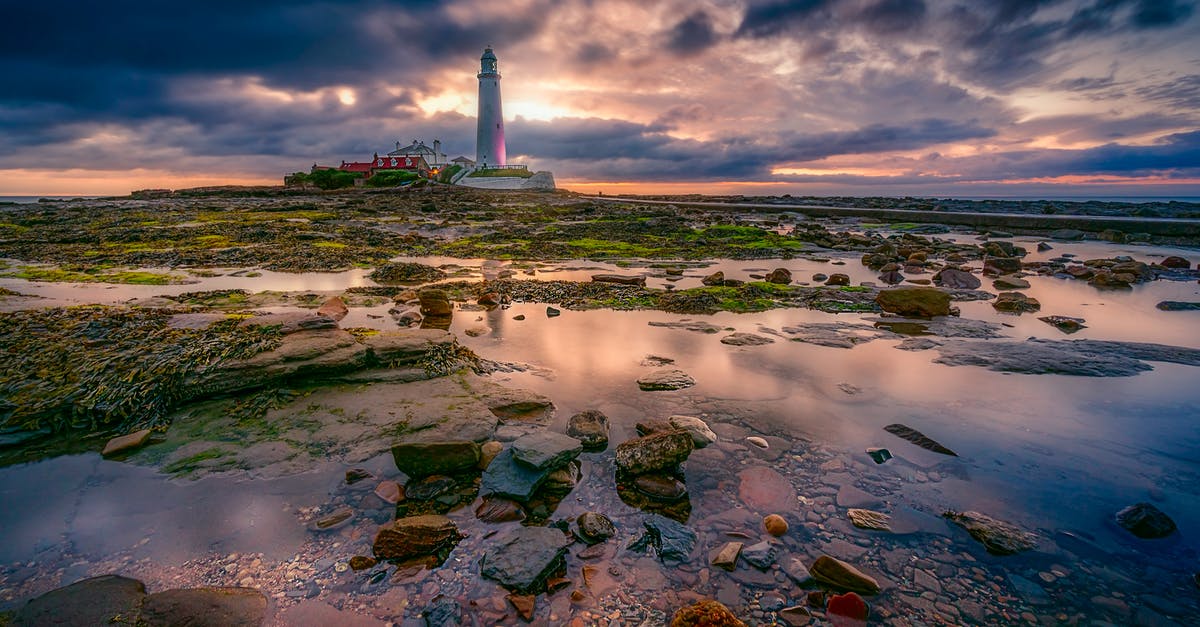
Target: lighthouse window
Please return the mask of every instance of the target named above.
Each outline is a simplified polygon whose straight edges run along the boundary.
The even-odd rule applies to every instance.
[[[501,126],[498,122],[496,125],[496,128],[500,128]]]

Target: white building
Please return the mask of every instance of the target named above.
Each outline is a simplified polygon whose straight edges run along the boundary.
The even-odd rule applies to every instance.
[[[400,143],[396,141],[396,149],[388,153],[388,157],[422,157],[429,166],[436,169],[440,169],[445,166],[448,162],[445,154],[441,152],[441,144],[440,140],[434,140],[432,148],[419,141],[414,139],[412,143],[408,146],[402,147]]]

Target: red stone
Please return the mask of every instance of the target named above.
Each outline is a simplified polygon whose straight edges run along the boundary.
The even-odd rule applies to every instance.
[[[827,613],[832,624],[836,627],[856,627],[865,625],[869,614],[869,608],[863,598],[853,592],[843,594],[830,597],[827,608]]]

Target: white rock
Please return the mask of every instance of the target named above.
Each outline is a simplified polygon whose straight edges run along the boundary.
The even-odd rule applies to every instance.
[[[717,441],[718,437],[708,426],[702,419],[692,416],[674,415],[669,417],[669,423],[674,427],[685,430],[692,436],[695,448],[702,448]]]

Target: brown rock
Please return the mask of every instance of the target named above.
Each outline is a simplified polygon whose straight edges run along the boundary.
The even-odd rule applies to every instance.
[[[743,547],[743,542],[730,541],[724,544],[716,551],[711,560],[713,566],[729,571],[735,570],[738,558]]]
[[[641,492],[655,499],[669,501],[675,501],[687,496],[687,488],[682,482],[668,475],[654,473],[637,476],[634,481],[634,486]]]
[[[970,535],[985,546],[988,552],[997,555],[1008,555],[1031,549],[1036,546],[1036,536],[1021,530],[1013,525],[974,511],[957,512],[947,511],[943,516],[967,530]]]
[[[143,446],[149,438],[152,433],[150,429],[145,429],[113,438],[108,441],[102,451],[102,457],[108,457]]]
[[[766,531],[773,536],[779,537],[787,533],[788,529],[788,524],[782,516],[776,514],[772,514],[764,517],[763,524]]]
[[[863,573],[853,566],[847,563],[827,555],[821,555],[809,569],[813,578],[838,589],[852,591],[870,595],[878,594],[881,590],[878,582],[873,578]]]
[[[637,438],[620,444],[616,450],[616,464],[619,470],[632,474],[642,474],[656,471],[672,469],[685,461],[692,451],[694,446],[692,437],[687,431],[677,430]]]
[[[723,272],[719,271],[702,278],[701,281],[703,285],[710,286],[719,286],[724,284],[724,276]]]
[[[374,540],[373,551],[376,557],[383,559],[402,559],[427,555],[455,546],[462,537],[453,521],[442,515],[422,515],[397,520],[380,528]]]
[[[790,271],[785,268],[777,268],[766,275],[765,280],[770,283],[785,285],[789,284],[792,280],[792,275]]]
[[[340,297],[334,296],[324,302],[317,310],[317,315],[324,316],[331,318],[336,321],[342,320],[349,312],[348,307]]]
[[[532,621],[536,606],[536,595],[531,595],[508,594],[506,598],[518,613],[521,618],[527,622]]]
[[[83,580],[48,592],[28,602],[12,617],[15,625],[108,625],[114,616],[136,616],[146,594],[142,581],[115,575],[103,575]]]
[[[787,508],[794,510],[797,499],[795,490],[789,481],[776,471],[771,468],[763,466],[755,466],[738,472],[739,482],[738,494],[741,501],[751,508],[758,511],[769,511]]]
[[[477,465],[478,470],[486,470],[492,461],[503,449],[503,443],[496,441],[489,441],[480,446],[480,459]]]
[[[873,530],[884,531],[891,531],[890,526],[890,516],[879,512],[864,509],[850,508],[847,513],[850,520],[856,527]]]
[[[421,314],[425,316],[438,316],[442,317],[452,315],[453,309],[446,290],[430,288],[421,290],[418,294],[421,310]]]
[[[393,458],[398,469],[410,477],[416,478],[438,474],[451,474],[476,468],[480,460],[480,446],[472,441],[457,441],[416,442],[398,444],[392,447]]]
[[[928,317],[950,315],[950,295],[938,289],[917,287],[901,287],[881,291],[876,295],[875,302],[885,311],[905,316]]]
[[[355,514],[350,508],[341,508],[329,514],[317,519],[310,525],[310,529],[314,531],[331,531],[342,527],[350,523],[353,519]]]
[[[724,605],[714,600],[702,600],[678,610],[671,619],[670,627],[745,627],[745,623],[740,620]]]
[[[1190,262],[1185,258],[1177,256],[1170,256],[1163,259],[1160,263],[1161,266],[1173,269],[1189,269],[1191,266]]]
[[[380,482],[373,493],[388,504],[395,504],[405,499],[404,489],[395,481],[386,480]]]
[[[489,523],[510,522],[524,520],[526,516],[522,507],[514,501],[493,496],[486,496],[475,510],[475,514],[478,519]]]
[[[829,276],[825,283],[828,286],[848,286],[850,282],[850,279],[848,275],[843,273],[834,273]]]
[[[357,555],[350,558],[349,563],[350,568],[355,571],[359,571],[368,569],[374,566],[378,561],[372,557]]]
[[[249,588],[227,587],[202,588],[169,590],[147,596],[143,605],[139,623],[151,626],[184,625],[191,627],[257,627],[266,621],[267,600],[261,591]]]
[[[992,305],[997,311],[1020,314],[1026,312],[1032,312],[1040,310],[1040,303],[1037,299],[1029,297],[1019,292],[1001,292],[993,302]]]

